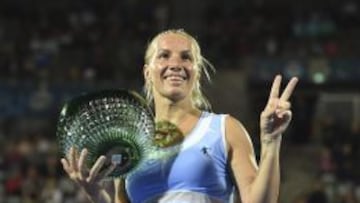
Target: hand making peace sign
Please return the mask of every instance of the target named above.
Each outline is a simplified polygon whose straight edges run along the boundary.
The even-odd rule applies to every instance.
[[[288,126],[291,120],[292,116],[292,112],[290,111],[291,103],[288,101],[298,81],[298,78],[294,77],[290,80],[280,97],[279,96],[282,77],[278,74],[274,79],[271,90],[267,104],[260,117],[260,121],[261,139],[266,142],[273,140],[280,136],[284,132]]]

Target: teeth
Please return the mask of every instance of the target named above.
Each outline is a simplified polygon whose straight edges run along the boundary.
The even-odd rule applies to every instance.
[[[169,79],[167,78],[174,79],[180,79],[184,80],[187,78],[180,76],[166,76],[165,79]]]

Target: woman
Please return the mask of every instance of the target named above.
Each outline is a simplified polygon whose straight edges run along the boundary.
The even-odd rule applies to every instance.
[[[99,170],[105,161],[105,157],[100,157],[91,169],[87,170],[84,166],[84,160],[88,154],[85,148],[78,157],[76,150],[72,149],[68,158],[61,160],[64,168],[71,178],[83,188],[93,202],[152,202],[195,202],[199,203],[220,202],[229,202],[234,186],[243,203],[272,202],[277,202],[279,194],[279,157],[282,134],[287,127],[292,117],[289,99],[297,82],[297,78],[292,78],[280,96],[281,75],[275,77],[267,104],[260,117],[261,157],[259,168],[256,162],[253,147],[248,133],[239,121],[229,115],[221,115],[204,111],[209,105],[200,90],[200,77],[206,72],[207,61],[202,57],[197,41],[183,30],[170,30],[158,34],[151,42],[146,51],[144,68],[145,88],[148,101],[153,103],[155,111],[155,118],[156,122],[167,121],[176,125],[183,134],[182,148],[175,158],[164,161],[155,162],[151,169],[131,175],[124,181],[118,180],[114,181],[114,190],[107,190],[99,184]]]

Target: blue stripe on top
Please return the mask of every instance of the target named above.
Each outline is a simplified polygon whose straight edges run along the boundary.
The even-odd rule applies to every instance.
[[[223,202],[228,202],[233,186],[228,169],[224,135],[225,115],[221,115],[205,112],[204,111],[196,126],[189,135],[187,135],[181,146],[180,152],[171,158],[166,159],[156,158],[149,160],[139,169],[127,177],[126,182],[127,193],[132,203],[140,203],[155,197],[160,197],[166,193],[187,192],[201,193]]]

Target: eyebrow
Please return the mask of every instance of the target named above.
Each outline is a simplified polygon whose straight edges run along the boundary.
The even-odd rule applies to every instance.
[[[185,50],[181,51],[182,55],[184,53],[191,54],[191,50]],[[159,49],[159,52],[170,52],[170,50],[168,49]]]

